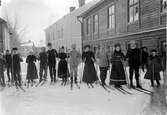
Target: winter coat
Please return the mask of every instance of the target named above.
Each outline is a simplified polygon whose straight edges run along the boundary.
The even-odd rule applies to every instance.
[[[99,59],[99,66],[102,67],[109,67],[109,58],[106,51],[104,50],[105,51],[100,51],[96,53],[96,58]]]
[[[28,63],[27,68],[27,77],[28,81],[29,79],[33,80],[31,79],[37,79],[38,78],[36,64],[35,66],[36,58],[34,55],[29,55],[28,57],[27,55],[26,63]]]
[[[123,60],[125,60],[125,56],[124,55],[121,51],[119,52],[115,51],[114,54],[113,54],[111,59],[112,65],[110,79],[110,84],[118,85],[122,85],[126,84],[126,80],[125,73],[124,69]]]
[[[141,62],[141,56],[140,58],[141,54],[140,56],[140,50],[136,48],[134,49],[130,49],[127,51],[126,58],[128,58],[128,62],[130,67],[136,67],[140,66]]]
[[[142,61],[141,59],[142,63],[141,61],[142,64],[147,64],[148,62],[148,58],[149,56],[147,52],[143,51],[142,50],[141,57]]]
[[[161,59],[157,56],[150,56],[149,60],[149,64],[148,69],[146,73],[144,78],[147,79],[160,80],[160,71],[162,70]]]
[[[69,63],[70,65],[70,69],[72,69],[77,68],[80,61],[81,55],[78,51],[74,50],[72,50],[69,55],[70,55]]]
[[[56,58],[58,55],[56,50],[54,49],[50,50],[47,51],[48,55],[48,64],[50,65],[51,63],[51,65],[56,63]]]
[[[16,71],[20,72],[21,70],[21,66],[20,62],[22,62],[23,61],[19,54],[13,54],[12,59],[12,68],[15,72]]]
[[[12,65],[12,58],[11,54],[6,54],[5,57],[6,62],[6,66],[9,67]]]
[[[47,66],[48,60],[47,53],[45,52],[41,52],[39,55],[40,66]]]
[[[0,58],[0,75],[1,77],[3,73],[4,74],[5,63],[5,59],[4,58]]]

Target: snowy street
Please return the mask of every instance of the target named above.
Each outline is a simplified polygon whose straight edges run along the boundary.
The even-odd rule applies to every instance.
[[[142,115],[142,111],[147,105],[150,101],[150,95],[145,94],[141,92],[139,92],[135,90],[131,90],[125,87],[123,88],[125,89],[133,94],[134,95],[127,94],[123,94],[117,90],[116,89],[112,89],[111,88],[110,93],[103,89],[100,85],[96,84],[95,83],[95,88],[88,88],[86,84],[82,83],[83,84],[78,84],[82,87],[79,90],[74,84],[74,87],[72,91],[70,89],[70,85],[65,86],[61,86],[61,82],[59,80],[54,86],[49,84],[49,80],[48,78],[48,82],[42,86],[36,87],[30,87],[28,90],[24,85],[23,88],[27,91],[25,92],[21,91],[23,90],[16,91],[15,87],[6,87],[4,91],[1,92],[1,109],[2,114],[0,115],[112,115]],[[150,85],[148,81],[142,79],[142,83],[143,87],[149,89]],[[83,65],[80,65],[79,70],[80,74],[83,69]],[[26,66],[23,62],[22,67],[22,68],[26,69]],[[106,81],[107,81],[108,84],[108,81],[109,75]],[[22,72],[27,72],[24,70],[22,70]]]

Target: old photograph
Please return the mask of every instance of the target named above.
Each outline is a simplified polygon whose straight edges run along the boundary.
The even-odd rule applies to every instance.
[[[167,77],[166,58],[167,50],[166,46],[167,34],[167,0],[0,0],[0,115],[167,115]]]

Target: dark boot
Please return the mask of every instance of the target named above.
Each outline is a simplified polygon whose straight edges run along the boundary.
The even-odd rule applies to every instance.
[[[137,83],[136,87],[142,89],[141,84],[140,86],[139,80],[136,81]]]

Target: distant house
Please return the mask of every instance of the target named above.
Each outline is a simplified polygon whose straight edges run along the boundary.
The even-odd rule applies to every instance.
[[[10,42],[10,40],[9,42],[10,38],[9,40],[10,36],[6,21],[4,19],[0,18],[0,52],[4,52],[5,50],[10,49],[10,44],[9,46]]]
[[[82,29],[83,33],[82,40],[83,46],[88,44],[92,46],[93,49],[101,45],[104,45],[113,47],[115,43],[119,42],[122,46],[122,50],[127,50],[129,46],[129,42],[130,40],[134,40],[136,41],[139,48],[145,46],[149,48],[149,50],[154,48],[158,49],[160,53],[162,53],[166,52],[166,22],[167,0],[101,0],[101,2],[100,3],[93,6],[79,16],[80,17],[82,18]]]
[[[81,38],[82,36],[81,27],[81,23],[78,21],[77,16],[84,12],[94,5],[98,3],[101,0],[94,0],[86,4],[84,4],[84,0],[78,0],[79,2],[79,8],[77,9],[74,8],[76,7],[70,7],[70,13],[64,16],[53,24],[49,26],[49,27],[45,29],[46,39],[46,45],[49,41],[50,42],[53,44],[53,47],[58,49],[59,48],[62,46],[63,46],[68,49],[70,49],[72,44],[76,43],[75,44],[77,45],[77,49],[82,50],[82,42]]]

